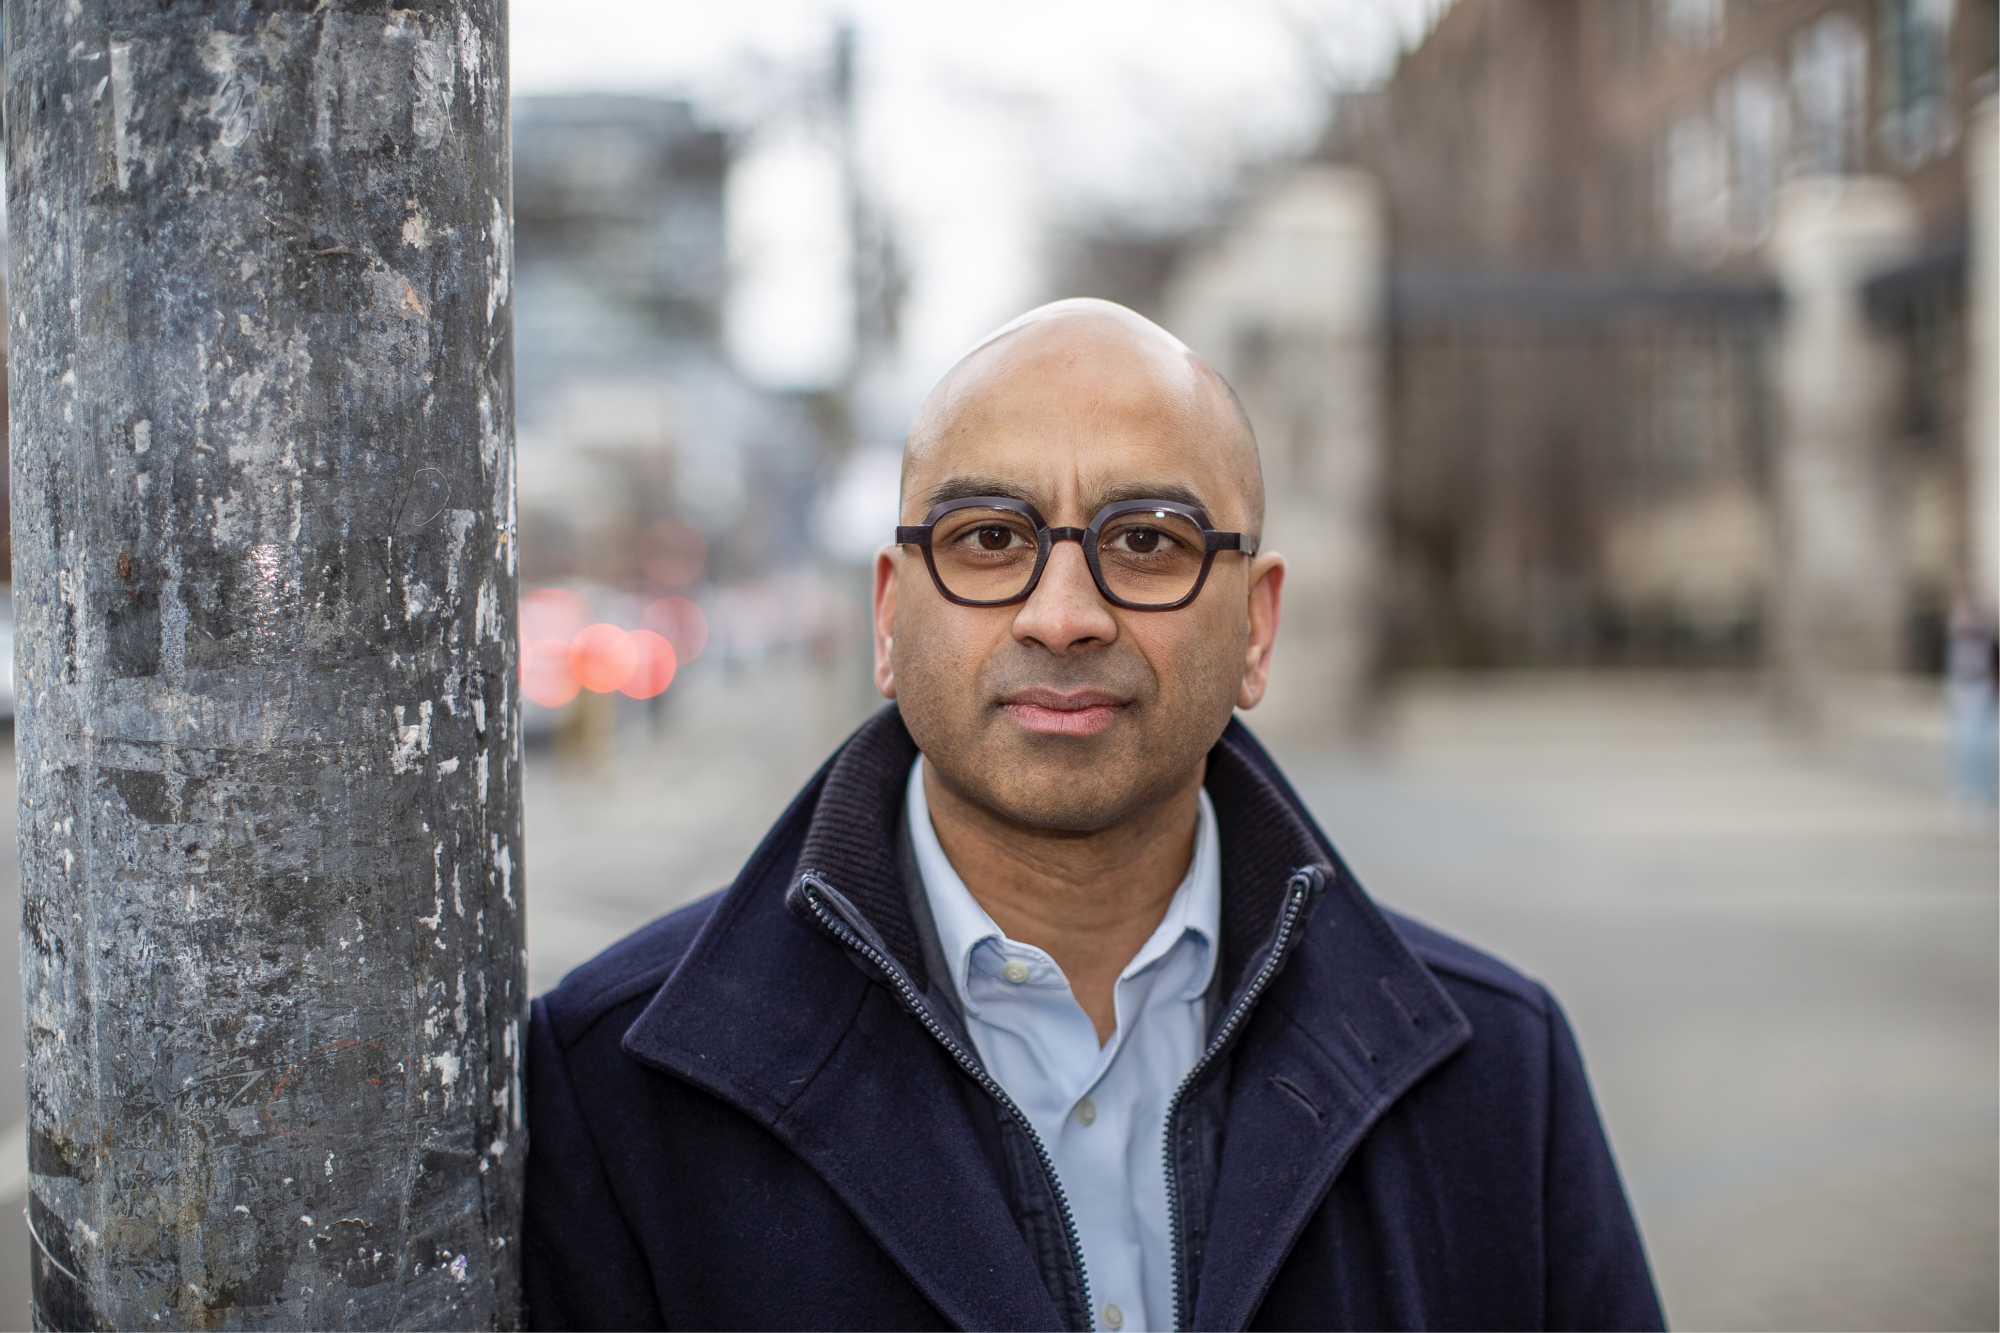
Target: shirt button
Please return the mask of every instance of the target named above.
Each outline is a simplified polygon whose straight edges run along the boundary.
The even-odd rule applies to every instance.
[[[1089,1126],[1094,1122],[1097,1112],[1093,1101],[1087,1097],[1080,1100],[1075,1107],[1075,1114],[1080,1123],[1085,1126]],[[1106,1306],[1107,1310],[1115,1311],[1117,1306]],[[1117,1327],[1115,1322],[1110,1326]]]
[[[1114,1303],[1107,1303],[1103,1306],[1102,1319],[1106,1328],[1115,1330],[1121,1327],[1123,1322],[1123,1315],[1119,1306]]]
[[[1002,974],[1006,981],[1017,985],[1025,982],[1029,974],[1029,968],[1026,963],[1018,959],[1008,959],[1002,966]]]

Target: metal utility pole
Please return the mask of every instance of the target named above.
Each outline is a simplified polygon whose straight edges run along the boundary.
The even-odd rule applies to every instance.
[[[886,216],[870,197],[862,168],[858,129],[856,75],[857,31],[849,20],[836,26],[830,68],[829,87],[835,147],[840,169],[843,213],[848,234],[847,277],[852,300],[851,331],[852,351],[837,393],[839,406],[830,435],[832,462],[837,462],[858,443],[859,425],[855,418],[862,383],[893,349],[899,336],[900,307],[905,294],[906,278],[894,236]]]
[[[516,667],[507,57],[503,0],[270,6],[242,0],[5,0],[5,42],[21,848],[36,1317],[46,1328],[505,1327],[519,1323],[516,1238],[525,1145],[518,1074],[525,1007]]]
[[[840,382],[830,391],[828,408],[821,413],[823,462],[830,470],[847,457],[857,441],[856,399],[866,360],[867,234],[869,219],[860,179],[854,98],[855,33],[851,22],[843,21],[835,28],[828,82],[835,150],[840,169],[842,210],[847,232],[847,282],[853,305],[850,317],[851,349]]]

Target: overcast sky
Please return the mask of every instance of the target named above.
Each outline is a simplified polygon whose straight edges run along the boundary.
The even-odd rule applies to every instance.
[[[732,263],[737,274],[728,322],[731,350],[754,377],[776,386],[811,386],[837,377],[848,353],[838,176],[823,117],[823,89],[835,27],[845,17],[856,28],[859,144],[869,187],[895,228],[911,276],[900,359],[877,384],[873,416],[886,434],[944,368],[985,331],[1048,293],[1043,251],[1051,228],[1110,214],[1153,226],[1199,213],[1244,165],[1308,147],[1323,120],[1327,89],[1378,80],[1441,6],[1441,0],[913,0],[512,0],[511,44],[514,93],[636,92],[688,97],[707,120],[745,136],[730,185]]]

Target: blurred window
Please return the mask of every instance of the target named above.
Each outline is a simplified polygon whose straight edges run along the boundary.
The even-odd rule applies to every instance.
[[[1609,0],[1610,35],[1613,57],[1622,68],[1636,68],[1642,65],[1649,50],[1649,19],[1646,0]]]
[[[1727,200],[1728,222],[1734,241],[1751,246],[1762,241],[1770,229],[1787,128],[1787,112],[1780,74],[1771,62],[1760,59],[1746,62],[1717,88],[1717,118],[1727,137]]]
[[[1650,196],[1650,183],[1644,154],[1623,151],[1612,154],[1606,169],[1606,198],[1612,254],[1623,259],[1635,259],[1645,254],[1647,235],[1647,201]]]
[[[1721,152],[1711,119],[1697,110],[1687,110],[1675,115],[1668,125],[1662,147],[1661,179],[1666,233],[1675,251],[1691,259],[1711,259],[1725,237],[1727,210],[1726,185]]]
[[[1655,6],[1659,27],[1678,43],[1691,50],[1703,50],[1721,42],[1724,25],[1725,0],[1656,0]]]
[[[1932,159],[1950,146],[1953,128],[1949,104],[1949,42],[1953,0],[1881,0],[1878,10],[1880,28],[1879,61],[1882,108],[1880,131],[1883,146],[1894,163],[1909,168]]]
[[[1846,14],[1835,13],[1824,17],[1795,36],[1791,51],[1791,88],[1795,137],[1795,166],[1800,173],[1824,175],[1851,174],[1861,170],[1868,52],[1860,27]]]
[[[1657,401],[1654,484],[1670,488],[1695,484],[1708,476],[1716,450],[1715,412],[1720,397],[1717,352],[1700,331],[1684,330],[1673,336],[1666,348]]]
[[[1769,329],[1747,321],[1734,321],[1725,325],[1722,332],[1724,354],[1729,382],[1725,392],[1732,414],[1735,465],[1757,486],[1768,482],[1772,440],[1770,401]]]
[[[1906,354],[1904,429],[1917,454],[1934,457],[1941,454],[1946,440],[1948,404],[1958,386],[1955,380],[1952,350],[1961,345],[1965,329],[1954,321],[1945,292],[1932,290],[1915,301],[1909,313],[1904,342]]]

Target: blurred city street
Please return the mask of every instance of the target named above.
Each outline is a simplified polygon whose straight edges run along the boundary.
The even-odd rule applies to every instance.
[[[1674,1324],[1688,1328],[1992,1328],[1996,1321],[1996,844],[1992,825],[1969,824],[1952,809],[1939,774],[1942,734],[1921,687],[1881,700],[1840,737],[1809,744],[1774,732],[1763,696],[1748,678],[1555,675],[1415,679],[1397,694],[1375,743],[1364,750],[1283,753],[1296,785],[1377,899],[1484,946],[1552,986],[1577,1027]],[[750,674],[689,673],[657,735],[629,728],[615,763],[580,771],[545,753],[531,765],[528,798],[531,972],[536,991],[643,921],[723,884],[834,742],[827,718],[852,701],[852,681],[821,666],[779,662]]]

